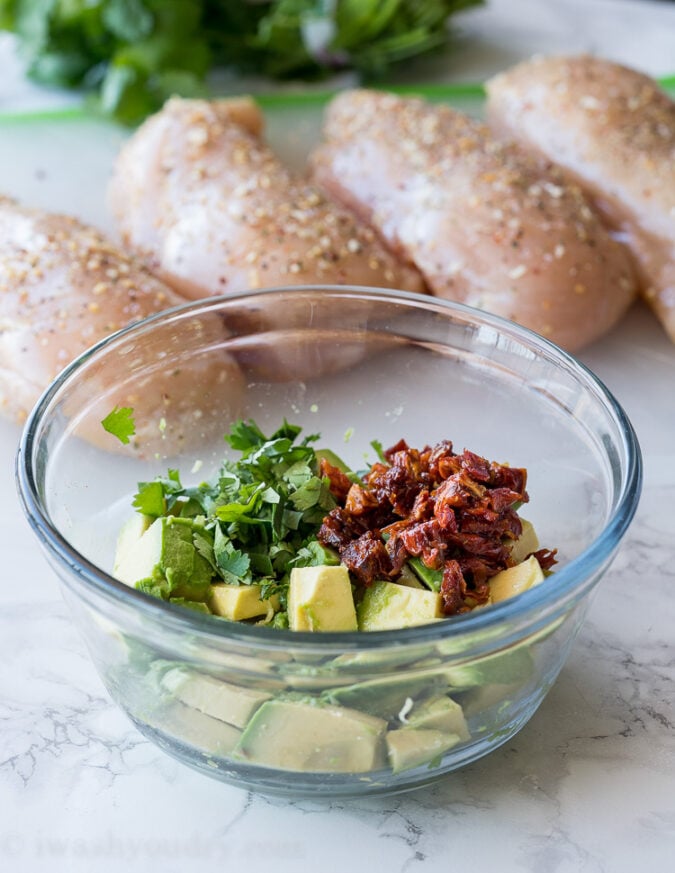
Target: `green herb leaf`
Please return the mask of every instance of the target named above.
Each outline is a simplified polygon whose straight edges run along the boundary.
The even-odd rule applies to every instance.
[[[113,410],[100,422],[106,431],[119,439],[124,444],[128,444],[131,436],[135,435],[135,423],[133,415],[133,408],[115,406]]]
[[[378,458],[382,463],[388,463],[384,452],[382,443],[378,440],[373,439],[370,443]]]
[[[205,77],[214,66],[276,77],[317,77],[341,68],[353,68],[365,76],[381,77],[392,65],[446,45],[451,33],[447,19],[464,8],[480,4],[481,0],[254,0],[78,0],[0,0],[0,24],[16,33],[29,76],[46,84],[82,88],[92,93],[97,108],[130,125],[159,108],[169,95],[195,96],[206,92]]]
[[[252,420],[246,421],[241,420],[234,423],[231,428],[230,434],[225,437],[225,440],[232,448],[241,452],[246,456],[250,451],[265,443],[266,437],[259,428]]]
[[[157,518],[165,514],[166,508],[166,502],[164,496],[164,488],[161,481],[155,481],[151,482],[142,482],[138,484],[139,490],[135,496],[132,505],[142,514]]]
[[[219,554],[217,562],[220,570],[227,576],[235,577],[239,581],[244,580],[250,567],[250,559],[248,555],[235,548],[228,552],[224,551]]]

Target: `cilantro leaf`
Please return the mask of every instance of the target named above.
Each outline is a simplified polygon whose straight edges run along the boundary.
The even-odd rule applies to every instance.
[[[290,495],[290,501],[297,510],[304,511],[317,505],[322,495],[323,484],[322,480],[315,476],[307,481],[299,488]]]
[[[393,64],[446,46],[451,38],[450,17],[467,7],[481,4],[482,0],[299,0],[118,0],[0,0],[0,25],[16,33],[29,77],[47,84],[83,88],[92,92],[95,107],[130,125],[156,109],[171,95],[192,96],[206,93],[205,77],[214,66],[276,77],[317,77],[341,68],[352,68],[365,76],[380,79]]]
[[[228,576],[236,577],[237,580],[243,580],[245,577],[250,567],[250,557],[241,551],[233,548],[231,551],[221,551],[217,558],[218,568]]]
[[[384,463],[388,463],[384,451],[382,443],[378,440],[373,439],[370,443],[371,446],[375,452],[380,462]]]
[[[133,416],[133,408],[115,406],[111,412],[100,423],[106,431],[116,437],[124,444],[128,444],[131,436],[135,435],[135,422]]]
[[[132,505],[142,514],[156,518],[164,515],[166,508],[166,504],[164,496],[164,488],[161,481],[155,481],[151,482],[141,482],[137,485],[139,489],[133,500]]]
[[[240,420],[232,424],[229,435],[225,435],[225,440],[233,449],[241,451],[244,455],[266,442],[265,436],[255,422],[251,420],[247,421]]]

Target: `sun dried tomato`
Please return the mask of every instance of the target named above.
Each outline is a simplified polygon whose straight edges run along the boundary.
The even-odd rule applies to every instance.
[[[446,440],[418,451],[401,440],[383,453],[386,461],[374,464],[359,484],[349,486],[329,465],[324,469],[339,504],[325,519],[318,536],[321,543],[336,548],[358,583],[367,586],[377,579],[396,578],[409,557],[419,557],[428,568],[442,571],[441,596],[443,613],[447,615],[463,612],[489,600],[489,578],[513,564],[508,545],[522,534],[522,523],[514,507],[527,500],[525,470],[495,463],[467,450],[460,454],[454,453],[452,442]],[[555,563],[555,552],[541,550],[535,554],[545,570]]]
[[[491,471],[489,462],[485,459],[467,450],[465,450],[461,456],[462,467],[472,479],[482,483],[489,483],[491,479]]]
[[[400,536],[410,556],[420,556],[424,564],[431,569],[440,569],[445,555],[446,548],[439,522],[435,519],[429,521],[418,523],[400,532]]]
[[[353,515],[364,515],[379,506],[379,502],[376,495],[357,484],[352,484],[346,497],[345,504],[345,511]]]
[[[443,571],[443,576],[440,588],[441,604],[441,609],[445,615],[452,615],[457,613],[462,609],[466,592],[466,584],[458,562],[454,560],[446,561]]]
[[[359,537],[369,529],[366,523],[358,517],[351,514],[342,508],[336,507],[325,517],[317,536],[318,540],[324,545],[335,549],[339,551],[346,546],[353,540]]]
[[[329,463],[325,458],[321,458],[319,465],[319,477],[329,479],[329,489],[338,502],[344,501],[351,487],[352,483],[348,476],[341,470],[337,467]]]
[[[505,487],[519,494],[521,501],[527,502],[528,498],[525,491],[527,478],[527,471],[522,468],[514,468],[494,463],[491,466],[492,476],[492,480],[495,487]]]
[[[340,551],[340,557],[342,562],[363,586],[368,587],[375,581],[389,578],[392,570],[391,562],[384,544],[378,534],[373,531],[368,531],[350,543]]]
[[[557,549],[551,550],[545,549],[541,549],[532,553],[544,571],[549,570],[553,565],[557,563],[556,555],[557,553]]]

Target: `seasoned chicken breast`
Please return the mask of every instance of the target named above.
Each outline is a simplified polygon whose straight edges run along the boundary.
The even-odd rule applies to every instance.
[[[643,294],[652,307],[675,342],[675,103],[648,77],[620,65],[589,56],[536,58],[492,79],[488,84],[488,110],[490,123],[534,151],[557,161],[576,177],[615,228],[619,230],[638,261]]]
[[[147,268],[122,252],[99,232],[73,218],[20,207],[10,198],[0,198],[0,414],[21,422],[53,378],[78,355],[113,332],[145,317],[186,301],[150,273]],[[237,365],[226,352],[207,366],[194,360],[181,368],[170,366],[172,344],[165,332],[161,348],[147,347],[138,351],[134,364],[137,376],[123,384],[120,377],[125,368],[117,362],[94,375],[96,403],[91,396],[74,398],[66,411],[80,435],[115,450],[120,444],[102,429],[100,421],[116,405],[134,406],[138,432],[130,449],[171,452],[198,435],[216,412],[218,429],[221,433],[223,409],[238,407],[243,381]],[[221,320],[194,327],[209,332],[213,342],[226,336]],[[184,342],[173,341],[177,355]]]
[[[414,261],[434,294],[482,308],[522,323],[573,351],[610,329],[627,308],[635,293],[635,280],[627,251],[609,235],[599,217],[575,184],[571,184],[557,168],[528,156],[516,145],[498,141],[487,127],[447,107],[373,91],[342,92],[328,107],[325,122],[325,141],[313,155],[313,176],[322,187],[368,220],[401,257]]]
[[[109,191],[109,201],[126,244],[147,258],[153,270],[184,294],[193,298],[272,286],[319,284],[350,284],[424,290],[422,279],[415,270],[402,264],[380,243],[375,232],[347,209],[333,202],[313,185],[291,174],[260,139],[263,118],[250,99],[210,101],[172,99],[140,128],[119,153]]]

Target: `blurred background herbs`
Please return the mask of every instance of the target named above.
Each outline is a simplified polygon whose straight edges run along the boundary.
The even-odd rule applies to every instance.
[[[44,84],[85,89],[99,110],[126,123],[134,123],[159,108],[169,95],[198,96],[207,95],[206,78],[211,69],[223,67],[274,78],[317,78],[342,69],[355,69],[365,80],[382,78],[395,63],[444,47],[450,37],[449,19],[456,11],[480,4],[483,0],[0,0],[0,28],[16,33],[29,78]]]

